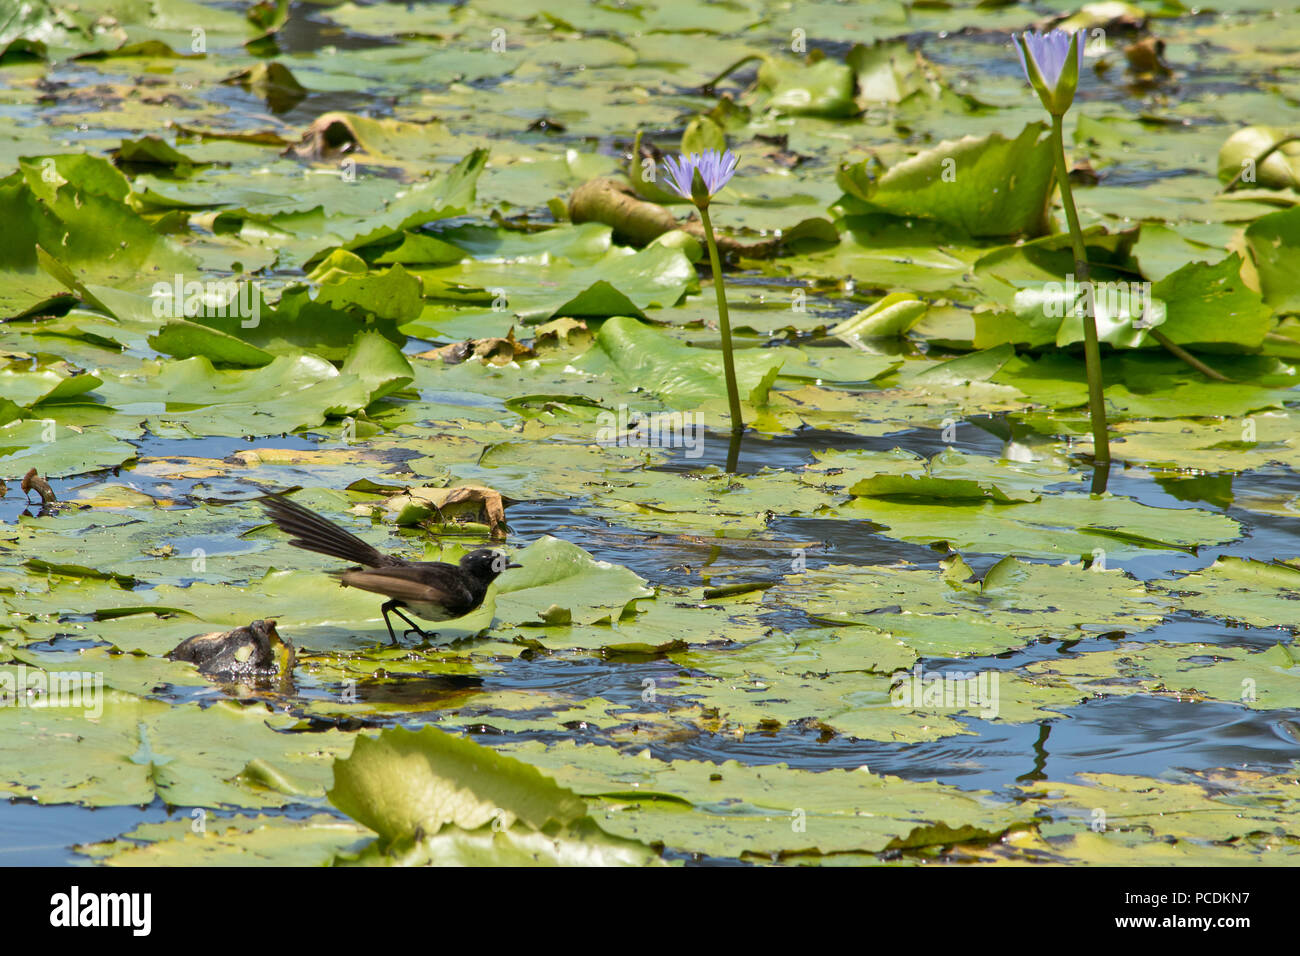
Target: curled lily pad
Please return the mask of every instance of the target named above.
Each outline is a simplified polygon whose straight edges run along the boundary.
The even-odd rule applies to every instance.
[[[550,823],[569,824],[585,815],[586,809],[581,799],[528,766],[469,741],[426,726],[415,733],[398,727],[377,737],[359,736],[350,756],[335,763],[335,783],[329,794],[332,803],[376,832],[388,843],[420,832],[432,835],[449,825],[472,831],[497,819],[506,829],[517,820],[537,830]]]
[[[496,609],[498,620],[515,624],[550,623],[554,620],[556,607],[567,609],[571,623],[591,623],[607,619],[618,620],[631,603],[654,594],[637,575],[628,569],[595,559],[587,552],[573,544],[550,536],[545,536],[511,558],[522,567],[500,580],[497,588]]]
[[[1044,124],[1030,124],[1012,140],[998,133],[943,142],[890,169],[860,197],[852,197],[846,208],[853,212],[884,211],[896,216],[929,219],[957,227],[972,236],[1042,234],[1048,193],[1053,181],[1052,160]]]
[[[374,738],[360,735],[350,756],[335,763],[335,784],[328,794],[333,804],[380,835],[375,848],[359,862],[515,864],[560,863],[647,864],[656,858],[647,846],[614,839],[594,825],[581,798],[528,764],[428,726],[414,733],[398,726]]]

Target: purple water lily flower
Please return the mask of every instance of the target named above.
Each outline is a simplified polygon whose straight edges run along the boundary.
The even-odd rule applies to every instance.
[[[738,157],[730,151],[705,150],[702,154],[683,155],[679,157],[666,157],[664,161],[668,171],[668,185],[682,197],[697,202],[710,200],[723,188],[734,175],[738,162]],[[697,169],[708,193],[702,197],[695,195],[693,185]]]
[[[1054,116],[1063,114],[1072,102],[1080,71],[1083,65],[1085,37],[1082,32],[1072,33],[1061,30],[1053,30],[1047,33],[1026,31],[1019,37],[1013,34],[1013,41],[1027,79],[1038,94],[1044,105]],[[1069,63],[1072,42],[1076,49],[1077,63]]]

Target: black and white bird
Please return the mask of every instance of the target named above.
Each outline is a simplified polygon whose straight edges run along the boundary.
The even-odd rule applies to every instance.
[[[291,537],[289,543],[303,549],[357,563],[362,566],[341,572],[341,584],[388,596],[381,609],[392,640],[397,639],[388,614],[396,614],[411,627],[402,636],[413,631],[424,639],[438,636],[424,631],[400,609],[406,608],[422,619],[438,622],[460,617],[481,606],[490,584],[505,570],[522,566],[510,562],[504,553],[490,549],[478,549],[463,555],[458,564],[412,561],[383,553],[328,519],[279,495],[271,494],[262,499],[262,505],[276,526]]]

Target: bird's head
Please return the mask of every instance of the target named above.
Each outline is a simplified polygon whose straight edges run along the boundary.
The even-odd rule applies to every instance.
[[[491,582],[507,569],[522,567],[521,565],[510,562],[509,557],[502,552],[489,549],[477,549],[466,554],[459,561],[460,568],[466,572],[484,581]]]

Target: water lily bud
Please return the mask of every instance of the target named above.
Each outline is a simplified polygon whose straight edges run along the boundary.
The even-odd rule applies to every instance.
[[[1028,80],[1049,113],[1054,116],[1063,116],[1073,102],[1083,58],[1082,34],[1055,30],[1048,33],[1026,32],[1021,36],[1013,35],[1013,41]]]

